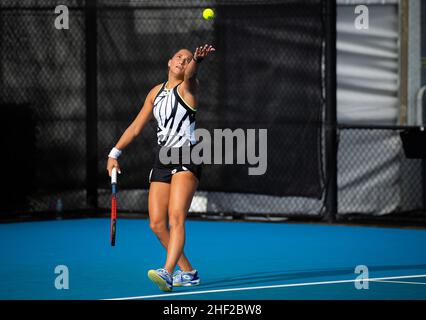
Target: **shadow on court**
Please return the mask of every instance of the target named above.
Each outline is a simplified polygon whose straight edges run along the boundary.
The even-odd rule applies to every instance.
[[[259,285],[259,283],[264,283],[271,282],[275,283],[283,281],[302,279],[309,279],[327,277],[330,281],[334,280],[334,277],[348,275],[347,279],[355,278],[357,276],[354,272],[354,267],[341,267],[343,268],[325,269],[318,269],[302,270],[295,272],[284,272],[274,271],[266,272],[248,273],[243,275],[223,278],[212,281],[207,281],[202,283],[204,289],[205,288],[214,289],[228,287],[233,287],[236,285]],[[415,270],[424,269],[426,270],[426,264],[422,264],[418,265],[410,265],[378,266],[368,266],[370,272],[391,271]]]

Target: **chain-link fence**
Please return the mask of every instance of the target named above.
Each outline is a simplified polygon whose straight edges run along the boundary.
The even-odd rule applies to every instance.
[[[2,211],[11,212],[22,211],[27,212],[64,211],[68,213],[109,208],[110,198],[109,178],[106,172],[107,154],[139,111],[149,90],[156,85],[167,80],[167,60],[180,48],[194,49],[198,45],[210,42],[218,50],[201,65],[199,79],[202,90],[197,113],[198,126],[212,132],[216,129],[268,129],[268,172],[261,176],[247,176],[248,165],[205,165],[199,186],[191,207],[192,214],[277,215],[293,217],[321,218],[326,211],[325,201],[328,184],[324,151],[327,142],[323,131],[325,100],[323,67],[326,17],[322,0],[295,1],[125,1],[99,0],[95,2],[76,1],[3,1],[0,7],[0,65],[1,71],[0,104],[7,120],[2,137],[8,150],[15,150],[2,159],[11,188],[4,196]],[[376,215],[424,209],[423,173],[422,160],[404,159],[397,130],[348,129],[340,130],[338,156],[338,214],[342,216],[357,213]],[[148,177],[154,158],[156,123],[152,119],[137,139],[125,151],[119,162],[123,172],[119,179],[119,211],[146,212],[148,205]],[[69,10],[69,30],[58,30],[53,26],[58,14],[54,10],[57,5],[66,5]],[[201,12],[206,7],[214,8],[217,16],[212,20],[203,20]],[[234,161],[238,150],[234,147]]]
[[[58,206],[79,209],[85,208],[86,148],[85,125],[86,118],[84,65],[85,57],[84,14],[82,10],[72,10],[77,3],[71,1],[67,4],[72,12],[72,27],[64,33],[54,29],[54,21],[57,16],[54,10],[56,2],[41,1],[35,6],[34,2],[22,1],[2,1],[0,9],[0,55],[1,67],[0,90],[0,101],[3,118],[3,146],[8,150],[2,158],[2,162],[8,187],[2,202],[4,210],[53,210]],[[59,197],[65,202],[60,204]]]
[[[342,216],[349,216],[353,214],[363,214],[367,216],[382,216],[389,213],[406,214],[417,213],[424,216],[425,201],[425,163],[423,159],[413,159],[407,158],[401,137],[401,132],[408,130],[403,127],[370,127],[342,126],[339,136],[338,173],[338,213]]]

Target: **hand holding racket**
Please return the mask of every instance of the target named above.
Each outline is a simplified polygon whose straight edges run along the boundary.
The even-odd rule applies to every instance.
[[[118,168],[114,167],[111,172],[111,184],[112,188],[111,213],[110,237],[110,240],[111,246],[115,246],[116,232],[117,210],[117,201],[116,197],[117,193],[117,169]]]
[[[121,174],[121,172],[119,164],[117,159],[111,158],[109,157],[107,162],[107,166],[106,170],[107,170],[109,176],[111,177],[112,175],[112,169],[115,168],[116,168],[118,173]]]

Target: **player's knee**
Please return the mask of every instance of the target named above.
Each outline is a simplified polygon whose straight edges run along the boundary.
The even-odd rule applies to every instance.
[[[156,234],[160,234],[166,231],[167,231],[167,227],[166,223],[162,222],[158,222],[152,221],[150,223],[150,227],[152,231]]]
[[[169,210],[169,222],[170,228],[178,227],[182,227],[184,226],[186,213],[181,210]]]

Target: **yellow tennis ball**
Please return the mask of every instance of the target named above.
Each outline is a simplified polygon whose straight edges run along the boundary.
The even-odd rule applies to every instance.
[[[214,18],[215,14],[213,10],[214,9],[208,8],[207,8],[203,10],[203,18],[207,20],[210,20]]]

